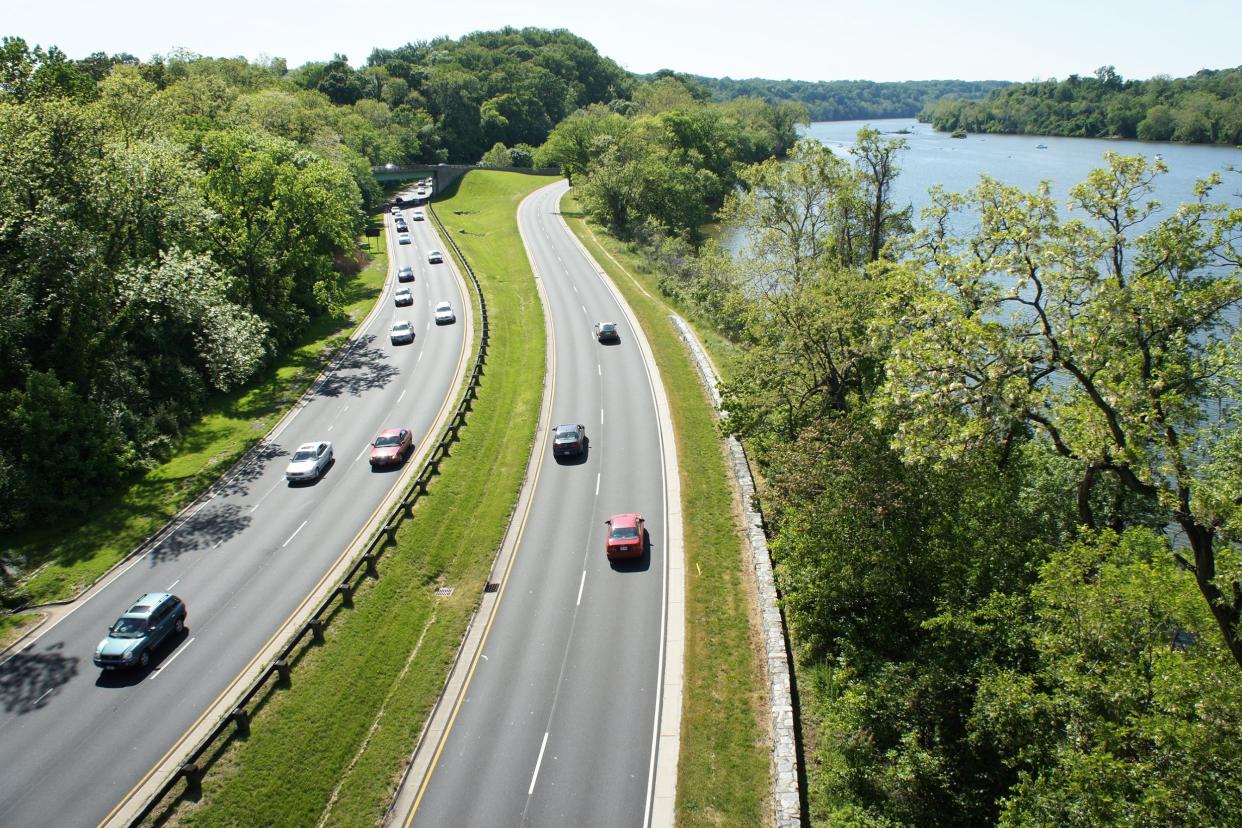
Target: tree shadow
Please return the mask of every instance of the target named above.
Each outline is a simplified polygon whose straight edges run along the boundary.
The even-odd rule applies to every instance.
[[[336,398],[346,394],[358,396],[368,390],[385,387],[399,374],[399,370],[390,363],[384,351],[373,346],[375,338],[372,334],[360,339],[314,393],[319,396]]]
[[[63,642],[59,642],[39,652],[20,652],[0,666],[0,704],[7,713],[15,712],[20,715],[44,707],[55,694],[56,690],[69,682],[79,671],[79,658],[75,656],[66,656],[56,650],[63,648]]]
[[[247,460],[232,477],[222,483],[216,490],[219,495],[227,496],[248,494],[250,484],[261,478],[269,462],[289,455],[289,451],[274,443],[264,442],[256,446]]]
[[[203,550],[208,550],[229,540],[246,529],[251,523],[251,515],[242,513],[241,505],[232,503],[211,503],[196,513],[170,535],[164,538],[150,553],[151,565],[179,559],[183,554]]]

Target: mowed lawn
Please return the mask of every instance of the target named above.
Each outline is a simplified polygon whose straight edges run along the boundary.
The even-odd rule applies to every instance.
[[[305,649],[293,669],[289,688],[271,690],[257,707],[248,737],[233,739],[207,771],[200,801],[176,803],[157,816],[179,825],[350,826],[377,824],[387,807],[427,716],[440,692],[467,624],[480,598],[525,473],[541,401],[546,346],[541,306],[516,225],[516,206],[527,193],[550,182],[548,178],[474,170],[435,203],[435,209],[465,253],[483,285],[492,325],[485,375],[467,424],[435,479],[378,563],[379,578],[367,581],[355,595],[353,608],[336,612],[321,644]],[[434,595],[439,586],[454,587],[449,598]]]
[[[302,394],[373,306],[387,274],[386,240],[384,236],[368,242],[369,265],[348,283],[344,308],[334,317],[315,320],[302,337],[301,343],[246,388],[215,399],[202,416],[173,447],[170,458],[142,475],[103,503],[84,513],[68,504],[62,520],[50,526],[0,538],[30,574],[24,585],[32,605],[72,599],[137,547],[198,496],[266,434]],[[35,612],[0,615],[0,647],[12,640],[38,617]]]
[[[571,192],[561,204],[566,221],[621,290],[648,336],[667,391],[677,436],[685,529],[686,611],[684,682],[676,809],[678,826],[758,826],[770,823],[770,748],[767,737],[766,685],[763,675],[761,639],[751,624],[753,589],[721,440],[711,404],[685,346],[668,316],[674,309],[658,291],[657,278],[624,244],[583,221]],[[730,374],[731,345],[704,327],[697,330],[725,378]]]

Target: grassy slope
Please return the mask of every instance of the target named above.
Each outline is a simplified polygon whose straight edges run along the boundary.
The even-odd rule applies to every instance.
[[[342,314],[313,322],[297,347],[246,388],[217,398],[174,448],[171,458],[142,475],[130,486],[85,515],[66,514],[67,522],[0,539],[20,557],[28,560],[36,571],[26,584],[33,604],[70,599],[87,587],[196,498],[275,424],[311,383],[331,355],[369,311],[385,279],[387,268],[386,243],[382,236],[367,247],[373,258],[367,268],[349,283]],[[0,617],[0,646],[14,637],[21,625],[39,617],[33,612]]]
[[[475,171],[466,176],[455,195],[437,204],[437,210],[476,269],[487,297],[492,326],[487,368],[474,409],[450,458],[442,463],[441,472],[380,562],[380,578],[359,590],[354,609],[339,612],[327,631],[325,645],[307,650],[293,671],[290,689],[270,694],[257,713],[248,739],[234,741],[204,779],[201,803],[183,805],[175,820],[193,825],[359,825],[375,823],[383,813],[426,717],[435,701],[485,581],[523,477],[541,400],[545,347],[541,307],[516,228],[516,207],[522,196],[549,180],[516,174]],[[436,599],[432,592],[443,583],[456,588],[451,599]]]
[[[769,822],[769,751],[765,736],[764,684],[757,636],[750,625],[750,583],[726,465],[711,406],[686,349],[668,317],[670,308],[658,291],[655,278],[625,246],[587,224],[573,212],[578,208],[570,195],[563,205],[568,223],[624,293],[649,338],[668,394],[677,435],[685,526],[686,594],[686,652],[676,814],[678,826],[722,825],[755,826]],[[700,332],[727,376],[731,354],[728,344],[705,329]]]

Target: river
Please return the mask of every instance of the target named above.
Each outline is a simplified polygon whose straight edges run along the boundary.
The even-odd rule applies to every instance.
[[[899,205],[913,204],[918,225],[920,211],[930,203],[926,191],[937,183],[949,191],[960,192],[975,186],[981,173],[1029,191],[1034,190],[1043,179],[1050,182],[1052,194],[1063,207],[1070,187],[1084,180],[1090,170],[1104,165],[1104,154],[1110,151],[1128,155],[1162,156],[1169,170],[1155,182],[1156,197],[1165,208],[1155,218],[1170,215],[1179,203],[1192,199],[1194,182],[1229,165],[1242,167],[1242,150],[1228,147],[1114,140],[1018,135],[971,135],[960,140],[911,119],[888,119],[868,121],[815,122],[803,134],[817,139],[842,154],[852,145],[859,129],[868,126],[888,134],[903,128],[912,132],[904,137],[910,145],[899,161],[902,171],[894,186],[894,202]],[[1242,204],[1242,175],[1227,175],[1222,186],[1214,191],[1212,200]]]

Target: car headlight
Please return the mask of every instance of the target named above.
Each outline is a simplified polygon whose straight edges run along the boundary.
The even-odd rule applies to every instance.
[[[135,656],[134,650],[130,650],[125,652],[122,656],[122,661],[132,661]]]

